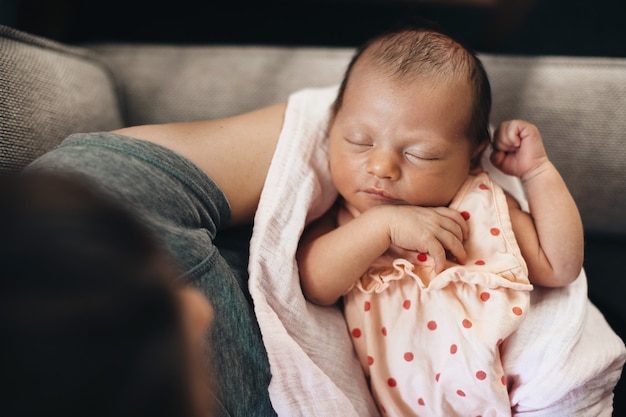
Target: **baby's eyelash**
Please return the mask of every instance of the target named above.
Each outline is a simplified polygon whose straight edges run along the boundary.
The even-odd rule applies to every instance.
[[[407,153],[404,154],[408,157],[421,160],[430,161],[434,161],[440,159],[439,157],[423,156],[418,155],[407,152]]]
[[[348,143],[359,146],[372,146],[372,144],[368,142],[364,141],[354,140],[352,140],[348,138],[344,138]]]

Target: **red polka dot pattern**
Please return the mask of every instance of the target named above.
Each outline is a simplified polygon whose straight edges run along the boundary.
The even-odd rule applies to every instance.
[[[344,304],[357,319],[349,324],[353,342],[377,396],[382,415],[393,415],[399,409],[412,411],[412,415],[423,415],[445,404],[455,404],[448,415],[459,415],[478,404],[487,404],[488,408],[494,407],[503,413],[510,412],[506,378],[503,374],[499,356],[500,346],[519,324],[528,307],[528,292],[500,284],[503,279],[523,284],[527,282],[523,265],[517,257],[519,252],[510,251],[511,230],[506,218],[494,216],[494,202],[504,202],[502,191],[486,177],[475,181],[461,195],[471,195],[476,203],[460,204],[456,198],[449,206],[458,211],[467,222],[470,234],[466,241],[467,264],[447,262],[445,272],[437,274],[433,270],[432,258],[427,252],[414,254],[411,258],[393,260],[394,275],[376,271],[391,271],[389,264],[379,263],[369,271],[371,279],[379,277],[386,287],[372,289],[374,279],[361,281],[362,287],[357,287],[345,297],[355,297],[356,302]],[[480,411],[469,416],[479,417]]]

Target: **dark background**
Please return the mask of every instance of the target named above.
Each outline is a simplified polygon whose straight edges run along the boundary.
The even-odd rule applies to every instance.
[[[65,42],[78,43],[97,41],[127,41],[179,43],[229,43],[354,46],[381,29],[404,19],[421,17],[436,21],[477,51],[517,54],[534,54],[612,56],[626,57],[626,1],[620,0],[319,0],[221,0],[109,0],[100,2],[88,0],[0,0],[0,23]]]
[[[356,46],[372,35],[392,25],[419,18],[436,21],[471,48],[479,52],[512,54],[626,57],[626,0],[283,0],[198,1],[194,0],[109,0],[101,3],[88,0],[0,0],[0,23],[65,43],[122,42],[205,44],[250,44],[312,46]],[[614,308],[617,300],[623,300],[626,294],[622,260],[626,251],[626,241],[619,238],[587,234],[586,240],[585,266],[589,280],[589,295],[621,337],[626,339],[626,317]],[[621,381],[616,390],[615,416],[626,416],[626,381]]]

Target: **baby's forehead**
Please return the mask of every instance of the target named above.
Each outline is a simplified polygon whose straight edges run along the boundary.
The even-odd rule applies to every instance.
[[[429,123],[437,123],[441,126],[455,126],[464,131],[468,131],[472,121],[474,110],[473,90],[467,81],[462,79],[448,80],[427,77],[399,78],[383,74],[378,71],[367,70],[355,72],[354,82],[348,86],[343,102],[342,122],[356,126],[360,123],[369,127],[382,125],[415,126],[419,124],[421,129]]]

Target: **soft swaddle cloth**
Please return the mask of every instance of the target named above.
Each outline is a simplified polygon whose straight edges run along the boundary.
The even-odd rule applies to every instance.
[[[272,404],[280,417],[327,417],[331,416],[372,417],[380,415],[373,401],[354,350],[342,312],[338,309],[315,306],[305,300],[300,287],[295,255],[299,238],[306,224],[318,217],[331,207],[337,195],[329,174],[327,154],[330,109],[337,92],[337,85],[329,88],[299,90],[290,96],[281,133],[257,210],[250,247],[249,287],[271,367],[272,379],[269,389]],[[594,416],[610,417],[612,410],[612,391],[619,379],[626,356],[624,344],[610,328],[599,311],[588,300],[586,291],[587,279],[582,270],[580,277],[568,286],[556,289],[537,286],[530,294],[531,307],[519,329],[504,342],[500,349],[514,415],[529,417],[550,417],[557,416],[580,417]],[[492,167],[486,151],[482,163],[492,179],[513,195],[526,208],[526,201],[520,181]]]
[[[464,243],[468,260],[464,266],[449,260],[444,271],[436,275],[433,258],[420,252],[414,259],[399,258],[391,250],[379,258],[344,298],[346,319],[362,366],[369,378],[373,393],[383,414],[390,416],[511,416],[511,410],[505,373],[500,358],[499,347],[506,338],[518,328],[529,306],[531,285],[528,280],[527,268],[513,234],[504,191],[484,173],[468,178],[449,207],[461,212],[469,227],[469,237]]]

